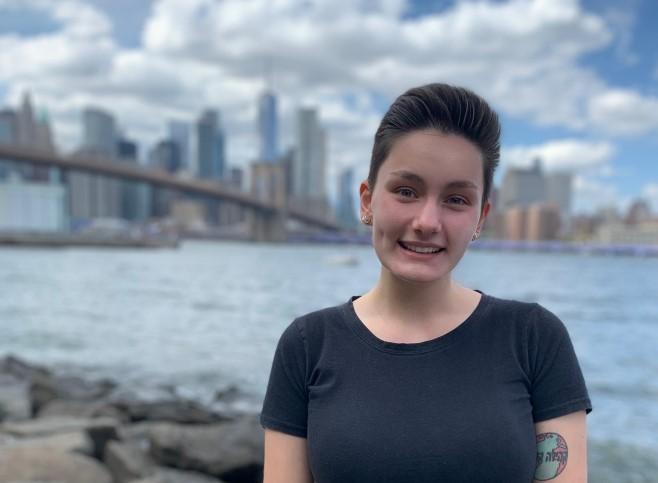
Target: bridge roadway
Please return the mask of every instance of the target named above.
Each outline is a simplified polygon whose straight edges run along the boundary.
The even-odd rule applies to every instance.
[[[116,161],[111,161],[95,158],[73,156],[65,157],[22,147],[0,144],[0,160],[29,163],[35,165],[59,168],[68,171],[74,171],[100,175],[126,180],[143,182],[189,194],[198,195],[217,200],[231,202],[254,211],[260,216],[269,219],[276,218],[279,222],[285,222],[286,218],[294,219],[322,229],[338,231],[339,227],[335,221],[327,219],[322,219],[295,208],[277,206],[273,203],[261,200],[257,197],[217,182],[212,182],[194,178],[187,179],[174,176],[165,171]]]

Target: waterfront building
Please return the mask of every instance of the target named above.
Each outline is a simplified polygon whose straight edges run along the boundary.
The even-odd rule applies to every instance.
[[[267,162],[276,162],[278,157],[278,130],[277,107],[277,99],[271,91],[267,90],[261,94],[259,99],[258,112],[259,152],[259,160]]]
[[[526,234],[525,239],[533,241],[550,240],[554,240],[558,239],[560,228],[560,207],[555,204],[549,203],[535,203],[527,208],[526,221]]]
[[[526,239],[527,227],[526,209],[522,206],[514,206],[504,211],[504,239],[518,241]]]
[[[0,144],[13,145],[17,144],[17,113],[10,109],[0,110]],[[0,179],[5,179],[14,166],[14,164],[10,161],[0,160]]]
[[[569,232],[571,228],[570,220],[571,216],[571,211],[572,195],[573,191],[572,186],[573,177],[571,173],[563,172],[550,173],[546,176],[547,202],[557,206],[559,210],[561,225],[560,233],[564,235]]]
[[[74,227],[81,226],[95,218],[121,218],[121,183],[117,180],[108,178],[103,176],[72,172],[68,177],[70,196],[71,217]],[[95,159],[101,162],[116,162],[118,145],[118,138],[116,124],[113,116],[106,111],[96,108],[86,108],[82,115],[82,147],[73,155],[86,159]]]
[[[9,145],[13,145],[17,144],[17,127],[18,117],[16,111],[9,109],[0,110],[0,143]]]
[[[173,174],[177,172],[181,167],[179,147],[177,143],[169,139],[165,139],[158,142],[150,151],[148,165],[152,168],[161,169]],[[164,188],[156,187],[152,187],[152,216],[159,218],[170,216],[170,206],[174,198],[179,196],[172,191]]]
[[[262,200],[271,203],[279,209],[279,215],[285,217],[284,213],[287,199],[285,181],[285,173],[284,168],[280,163],[258,162],[251,163],[251,194]],[[258,232],[262,227],[257,213],[251,212],[248,219],[251,226],[249,230],[251,234]],[[279,240],[284,240],[286,236],[285,231],[285,224],[283,222],[274,225],[278,228],[277,233],[269,233],[267,237]]]
[[[510,168],[505,173],[500,191],[500,207],[504,210],[516,205],[527,206],[537,202],[543,202],[547,201],[547,193],[546,180],[542,171],[540,159],[535,159],[531,168]]]
[[[194,200],[186,199],[178,199],[172,201],[171,208],[171,216],[173,220],[179,228],[187,232],[205,232],[207,228],[205,221],[206,216],[204,204]]]
[[[340,224],[347,229],[353,229],[359,227],[359,222],[356,215],[354,199],[355,195],[358,191],[358,187],[354,182],[354,170],[351,166],[343,170],[340,174],[338,180],[337,217]]]
[[[0,182],[0,230],[12,232],[52,232],[65,231],[68,227],[68,221],[66,213],[66,189],[63,185],[59,185],[36,182],[20,179],[19,175],[13,174],[6,180]]]
[[[601,224],[597,229],[593,240],[604,244],[614,244],[618,245],[625,244],[658,245],[658,220],[649,219],[633,225],[629,225],[625,223],[617,221],[613,221]]]
[[[165,139],[156,143],[149,155],[149,165],[150,167],[163,169],[173,174],[179,171],[182,167],[182,162],[180,152],[179,144],[173,140],[169,139]]]
[[[125,180],[121,182],[121,218],[133,222],[144,222],[150,217],[150,208],[151,186],[145,183]],[[131,140],[122,137],[118,140],[117,147],[117,160],[120,162],[135,165],[139,165],[139,152],[137,143]]]
[[[327,140],[326,131],[319,122],[317,110],[313,108],[301,108],[297,110],[296,147],[293,169],[292,182],[293,204],[318,216],[329,216],[329,208],[326,189],[327,153]]]
[[[47,114],[43,110],[38,118],[35,116],[30,94],[24,93],[20,107],[16,113],[15,124],[15,136],[14,140],[15,144],[27,148],[48,153],[54,153],[55,151],[52,135]],[[16,171],[26,179],[37,181],[48,181],[50,177],[48,168],[21,163],[16,167]]]
[[[625,218],[625,223],[629,225],[636,225],[641,223],[647,221],[651,220],[652,216],[651,210],[649,204],[644,200],[639,199],[634,201],[629,208]]]
[[[168,128],[168,138],[177,145],[179,161],[179,168],[176,170],[184,170],[192,172],[192,168],[190,165],[190,127],[189,123],[181,121],[170,121]]]
[[[220,113],[216,110],[208,109],[203,112],[196,125],[197,133],[197,150],[198,172],[200,177],[209,180],[216,179],[214,180],[222,179],[224,175],[225,165],[225,135],[221,125]]]

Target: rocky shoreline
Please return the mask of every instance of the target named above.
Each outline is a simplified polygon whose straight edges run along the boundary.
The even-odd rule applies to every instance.
[[[112,380],[87,380],[77,377],[62,375],[11,356],[0,358],[0,483],[184,483],[262,483],[263,433],[256,414],[223,413],[204,407],[197,402],[175,396],[157,401],[146,401],[128,393]]]

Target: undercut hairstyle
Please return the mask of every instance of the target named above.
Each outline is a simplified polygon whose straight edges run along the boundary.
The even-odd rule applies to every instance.
[[[435,129],[442,133],[459,135],[470,141],[480,150],[483,160],[483,177],[484,181],[482,207],[489,198],[494,172],[499,162],[500,154],[500,140],[501,130],[498,116],[485,100],[468,89],[441,83],[433,83],[410,89],[396,99],[385,114],[375,134],[368,178],[369,189],[374,189],[379,169],[388,156],[395,141],[404,135],[418,130]]]

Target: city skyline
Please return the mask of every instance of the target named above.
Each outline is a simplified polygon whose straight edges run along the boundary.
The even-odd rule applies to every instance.
[[[269,61],[272,88],[279,101],[279,147],[294,145],[295,113],[299,107],[316,106],[328,134],[328,189],[334,192],[338,172],[353,166],[356,180],[365,177],[373,134],[380,118],[393,97],[409,86],[437,79],[470,86],[492,102],[501,113],[504,132],[500,176],[509,165],[523,165],[540,156],[549,170],[568,169],[574,172],[574,212],[591,211],[594,207],[614,204],[623,210],[642,195],[658,210],[658,170],[655,166],[658,128],[658,60],[649,48],[656,35],[648,30],[657,10],[648,2],[634,2],[622,13],[610,2],[441,2],[438,8],[427,2],[388,2],[386,6],[366,8],[358,2],[305,4],[293,1],[266,3],[199,2],[145,2],[139,6],[122,2],[0,2],[0,66],[0,106],[17,107],[24,89],[33,93],[34,105],[49,112],[58,147],[71,150],[81,142],[79,119],[84,108],[92,105],[111,110],[128,137],[139,141],[142,153],[167,135],[167,123],[173,119],[192,123],[204,108],[220,109],[227,132],[227,164],[244,168],[258,157],[258,95],[266,88],[262,67]],[[491,37],[486,57],[474,34],[484,27]],[[230,36],[225,32],[230,18],[234,27]],[[514,27],[523,16],[525,29]],[[464,32],[455,30],[455,23],[462,22]],[[261,35],[248,41],[256,28]],[[428,46],[434,41],[438,47],[435,52]]]

